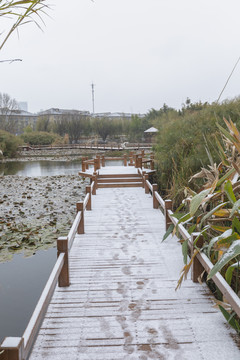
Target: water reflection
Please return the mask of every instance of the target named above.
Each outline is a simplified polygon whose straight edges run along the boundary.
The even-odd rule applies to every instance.
[[[14,175],[34,177],[43,176],[71,175],[76,175],[81,168],[81,161],[57,161],[41,160],[43,161],[20,162],[16,162],[18,161],[4,163],[0,164],[0,175]],[[107,161],[105,166],[119,166],[123,165],[123,161]]]
[[[38,251],[33,257],[25,258],[21,255],[15,255],[12,262],[0,263],[0,343],[5,336],[22,336],[45,285],[56,260],[56,249],[50,249],[47,251]]]

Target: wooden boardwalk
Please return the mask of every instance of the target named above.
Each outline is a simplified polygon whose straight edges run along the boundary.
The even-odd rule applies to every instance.
[[[185,281],[180,290],[174,291],[182,264],[181,248],[176,238],[170,238],[161,243],[164,232],[164,218],[160,211],[153,208],[151,196],[145,194],[141,187],[131,188],[98,188],[96,196],[92,197],[92,211],[85,212],[85,234],[77,235],[70,252],[70,286],[66,288],[56,288],[29,359],[31,360],[49,359],[56,360],[146,360],[151,359],[188,360],[238,360],[240,356],[234,333],[226,324],[219,310],[213,307],[214,303],[206,285],[195,284],[190,280]]]

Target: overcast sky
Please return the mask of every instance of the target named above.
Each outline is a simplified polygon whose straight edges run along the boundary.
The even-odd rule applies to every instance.
[[[52,10],[48,12],[52,18],[44,17],[46,25],[41,32],[33,23],[22,26],[18,35],[14,34],[0,53],[0,60],[11,58],[20,58],[24,61],[10,64],[0,62],[0,92],[6,92],[19,101],[27,101],[31,112],[54,107],[92,111],[91,83],[95,83],[95,111],[144,113],[152,108],[159,109],[164,103],[178,109],[188,96],[193,101],[213,102],[217,99],[230,73],[240,54],[240,0],[94,0],[74,0],[70,1],[58,0],[49,0]],[[221,99],[240,96],[240,63],[232,77]],[[0,20],[0,33],[6,29],[7,24]]]

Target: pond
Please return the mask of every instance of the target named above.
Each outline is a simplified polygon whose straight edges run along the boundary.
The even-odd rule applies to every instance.
[[[12,262],[0,263],[0,343],[5,336],[14,336],[21,337],[28,323],[52,269],[56,261],[57,250],[53,248],[46,251],[38,251],[33,257],[24,258],[23,255],[14,255]]]
[[[73,161],[58,161],[42,160],[40,161],[30,161],[32,162],[26,161],[16,161],[4,163],[0,163],[0,176],[7,175],[14,175],[34,177],[43,176],[71,175],[77,174],[79,170],[81,170],[81,160]],[[107,161],[105,165],[111,166],[118,165],[122,165],[122,161]]]
[[[46,251],[41,250],[36,252],[34,256],[25,258],[22,254],[16,254],[10,262],[0,263],[0,343],[5,336],[22,336],[49,276],[52,268],[56,260],[56,248],[51,248]],[[42,176],[76,175],[81,168],[81,161],[56,161],[42,160],[44,161],[20,162],[11,162],[0,164],[0,175],[3,175],[5,180],[5,175],[16,175],[25,177],[24,183],[28,183],[26,177],[42,178]],[[120,165],[122,161],[110,161],[105,165]],[[16,178],[11,185],[17,184]],[[38,187],[42,184],[40,180]],[[20,190],[16,188],[18,194]],[[71,183],[73,188],[73,181]]]

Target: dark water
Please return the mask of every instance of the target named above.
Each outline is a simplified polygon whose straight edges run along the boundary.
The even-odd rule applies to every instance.
[[[16,162],[18,161],[4,163],[0,164],[0,175],[14,175],[34,177],[43,176],[68,175],[76,175],[81,169],[81,161],[57,161],[41,160],[43,161],[20,162]],[[116,165],[120,166],[124,163],[121,161],[109,161],[105,164],[109,166],[114,166]]]
[[[50,249],[47,251],[39,251],[33,256],[28,258],[24,258],[23,255],[15,255],[12,262],[0,263],[0,343],[5,336],[17,336],[21,337],[28,323],[36,305],[53,267],[56,261],[56,249]]]

